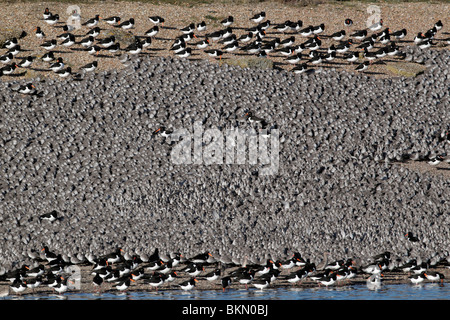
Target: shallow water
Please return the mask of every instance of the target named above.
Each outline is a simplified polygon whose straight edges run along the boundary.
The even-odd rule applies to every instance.
[[[2,298],[8,300],[12,299],[29,300],[56,300],[60,299],[67,300],[450,300],[450,284],[443,285],[428,283],[423,285],[401,284],[382,285],[376,288],[370,288],[365,285],[358,285],[338,287],[320,288],[288,288],[284,287],[274,288],[269,288],[262,291],[254,288],[244,289],[230,289],[225,292],[218,290],[194,290],[186,292],[179,290],[153,291],[139,291],[122,293],[108,292],[98,294],[74,292],[68,292],[63,295],[47,294],[15,296],[13,295]]]

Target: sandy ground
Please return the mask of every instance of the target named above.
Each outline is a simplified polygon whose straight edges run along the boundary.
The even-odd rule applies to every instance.
[[[267,15],[266,20],[270,20],[271,24],[282,23],[287,20],[295,21],[302,20],[304,26],[325,24],[325,31],[321,34],[323,51],[337,41],[324,37],[344,28],[347,32],[346,40],[353,30],[367,29],[367,24],[377,12],[384,22],[384,27],[389,27],[391,32],[406,28],[408,33],[405,39],[397,42],[398,46],[411,45],[411,41],[418,32],[424,32],[433,27],[434,23],[439,20],[443,21],[444,26],[437,36],[434,47],[438,49],[449,46],[442,40],[450,37],[449,32],[450,11],[447,3],[379,3],[375,9],[368,3],[346,2],[320,4],[306,7],[286,4],[265,2],[256,4],[227,4],[199,5],[183,7],[167,4],[161,5],[133,2],[108,2],[80,3],[79,8],[82,23],[98,14],[103,18],[119,15],[123,21],[134,18],[136,27],[126,32],[125,36],[143,36],[153,25],[147,17],[158,15],[165,18],[164,28],[153,38],[150,47],[144,49],[140,55],[161,56],[175,55],[169,49],[175,38],[182,34],[180,29],[192,23],[206,22],[207,27],[206,31],[195,32],[198,38],[188,43],[194,51],[189,59],[201,59],[218,60],[207,55],[202,49],[198,49],[194,44],[204,38],[206,34],[224,28],[219,22],[230,15],[234,16],[233,33],[238,36],[247,33],[246,29],[256,25],[248,19],[254,14],[264,10]],[[49,64],[39,59],[47,51],[38,45],[55,38],[62,33],[62,25],[71,24],[69,17],[74,8],[65,3],[38,2],[23,3],[0,3],[0,8],[3,14],[0,24],[0,33],[27,31],[28,36],[18,41],[24,51],[19,53],[14,61],[19,62],[21,58],[31,55],[37,58],[29,69],[18,68],[12,76],[2,76],[3,81],[23,78],[28,79],[47,76],[56,77],[48,68]],[[80,67],[95,60],[99,63],[97,71],[124,68],[117,58],[121,53],[113,54],[103,50],[96,56],[90,56],[78,42],[69,48],[60,45],[62,41],[58,39],[58,46],[54,49],[56,57],[62,57],[67,66],[75,73],[80,71]],[[390,77],[395,74],[386,69],[385,63],[398,61],[398,59],[388,56],[382,59],[384,63],[372,65],[366,73],[378,77]],[[270,27],[264,40],[272,40],[277,37],[282,40],[295,35],[295,46],[307,40],[298,34],[280,33]],[[354,72],[355,66],[340,58],[343,54],[338,54],[338,59],[328,63],[322,63],[319,67],[345,69]],[[270,52],[269,57],[281,68],[290,70],[295,66],[286,62],[284,56],[277,52]],[[47,6],[52,13],[60,15],[60,21],[52,27],[43,20],[43,12]],[[86,25],[71,32],[76,36],[76,43],[84,38],[89,29]],[[98,26],[103,30],[97,39],[104,38],[110,30],[118,30],[101,20]],[[223,60],[246,55],[243,51],[236,50],[232,53],[224,53]],[[46,35],[45,39],[36,39],[34,28],[39,26]],[[353,26],[345,28],[344,21],[348,17],[354,21]],[[208,49],[221,49],[224,45],[214,42]],[[305,55],[301,62],[306,62],[310,59]],[[7,49],[1,49],[0,54],[6,53]],[[356,50],[356,41],[352,49]]]

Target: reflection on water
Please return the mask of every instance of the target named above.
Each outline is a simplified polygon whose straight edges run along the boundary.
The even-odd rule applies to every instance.
[[[68,292],[63,295],[50,294],[46,295],[39,294],[18,296],[12,295],[4,297],[1,299],[34,300],[55,300],[59,299],[74,300],[437,300],[450,299],[450,287],[447,283],[443,285],[428,283],[416,285],[408,284],[386,285],[381,284],[375,286],[365,285],[321,287],[310,288],[292,287],[269,288],[262,291],[254,288],[244,289],[231,289],[224,292],[220,290],[198,290],[184,291],[180,290],[154,291],[142,291],[121,293],[117,292],[93,293]]]

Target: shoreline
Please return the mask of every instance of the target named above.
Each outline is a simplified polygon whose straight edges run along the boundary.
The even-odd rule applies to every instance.
[[[114,284],[104,281],[100,287],[94,286],[92,282],[93,276],[93,265],[80,265],[81,273],[81,282],[75,281],[72,285],[80,288],[71,288],[59,295],[63,296],[67,293],[96,294],[115,293],[138,292],[149,292],[162,293],[167,291],[182,290],[178,284],[188,280],[192,277],[181,271],[185,266],[172,269],[179,274],[173,282],[163,284],[157,288],[144,283],[145,280],[140,279],[130,285],[127,289],[123,291],[116,289]],[[290,283],[286,280],[286,276],[303,268],[301,267],[292,267],[294,268],[284,269],[280,268],[281,272],[275,281],[269,284],[267,289],[274,288],[327,288],[316,281],[312,280],[307,277],[295,283]],[[242,266],[227,267],[218,280],[210,281],[205,279],[205,275],[210,272],[214,271],[220,264],[214,263],[209,263],[201,274],[195,277],[198,281],[192,290],[206,290],[223,291],[220,279],[230,274]],[[43,284],[35,289],[28,289],[21,293],[15,293],[9,288],[9,294],[5,295],[10,283],[2,281],[0,281],[0,293],[3,293],[3,297],[11,296],[40,295],[52,295],[57,294],[54,290]],[[407,272],[386,270],[381,272],[381,283],[385,285],[400,284],[409,284],[414,285],[408,278],[414,272]],[[367,281],[371,275],[360,271],[354,278],[345,280],[340,280],[328,287],[328,288],[339,287],[350,287],[354,285],[368,285]],[[431,267],[426,271],[434,271],[442,273],[445,277],[442,282],[432,282],[426,279],[422,284],[434,283],[438,285],[445,285],[449,283],[450,273],[450,268],[441,266],[437,267]],[[247,289],[244,284],[240,284],[235,280],[224,290],[247,290],[252,289],[257,290],[250,282]],[[79,276],[68,273],[61,274],[68,279],[76,280]],[[156,273],[151,271],[145,271],[146,276]],[[317,270],[310,275],[313,275],[321,272],[324,270]],[[355,269],[360,269],[356,265]],[[254,277],[257,279],[262,277]]]

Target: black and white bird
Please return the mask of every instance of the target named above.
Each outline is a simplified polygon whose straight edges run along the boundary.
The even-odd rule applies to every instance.
[[[3,47],[7,49],[11,49],[17,46],[18,45],[18,41],[16,37],[12,37],[14,38],[9,39],[4,42]]]
[[[55,72],[59,77],[64,78],[68,77],[72,72],[71,67],[67,67],[66,69],[60,70]]]
[[[55,48],[57,44],[57,40],[56,39],[52,39],[52,40],[44,42],[44,43],[39,46],[43,48],[44,48],[44,49],[49,51],[54,49]]]
[[[90,19],[83,23],[82,22],[82,26],[85,26],[89,28],[92,28],[98,25],[100,18],[99,14],[95,15],[95,17]]]
[[[119,23],[121,20],[121,18],[117,16],[111,16],[113,17],[109,17],[102,20],[111,25],[115,25]]]
[[[223,26],[227,27],[231,25],[231,23],[232,25],[234,21],[234,17],[232,16],[228,16],[228,17],[222,20],[221,23]]]
[[[53,15],[52,13],[51,15],[44,19],[45,22],[50,25],[54,25],[59,22],[59,15],[57,14]]]
[[[259,23],[264,20],[265,16],[266,18],[266,13],[263,11],[261,12],[257,14],[256,14],[250,18],[251,21],[255,23]]]
[[[64,67],[64,65],[63,58],[59,57],[60,58],[57,58],[55,63],[51,64],[49,68],[50,69],[55,72],[62,70]]]
[[[134,28],[135,24],[135,22],[134,18],[130,18],[129,20],[124,21],[121,23],[117,25],[115,25],[115,27],[122,28],[124,30],[128,30]]]
[[[35,86],[31,83],[28,83],[28,84],[20,86],[18,90],[19,93],[24,94],[32,94],[36,92]]]
[[[157,24],[161,24],[163,25],[165,21],[165,19],[159,16],[152,16],[148,18],[150,19],[149,20],[154,24],[159,25]]]
[[[80,44],[84,47],[89,47],[93,45],[94,43],[94,37],[90,36],[89,36],[85,38],[83,38],[80,42]]]
[[[54,60],[55,58],[54,59],[54,54],[51,50],[50,52],[44,54],[41,58],[42,60],[46,62],[50,62]]]
[[[145,35],[149,37],[153,37],[157,35],[159,32],[159,26],[156,25],[154,26],[150,29],[145,32]]]
[[[185,58],[189,57],[191,55],[192,51],[192,49],[191,48],[187,48],[179,52],[175,53],[178,57]]]
[[[200,31],[205,31],[207,28],[206,22],[204,21],[201,22],[196,25],[196,27],[197,31],[202,32]]]
[[[93,62],[87,64],[80,68],[85,72],[90,72],[94,71],[97,67],[98,66],[98,62],[97,61],[93,61]]]
[[[355,70],[361,72],[367,70],[370,63],[369,61],[364,61],[364,62],[358,65]]]
[[[346,31],[345,30],[341,30],[341,31],[336,32],[331,35],[331,38],[334,40],[338,41],[342,40],[345,36],[346,35]]]
[[[111,46],[114,44],[116,39],[114,35],[111,36],[100,40],[97,42],[102,46],[106,48],[110,47]]]
[[[39,216],[40,220],[45,220],[51,222],[52,222],[58,219],[58,211],[54,210],[53,210],[49,212],[41,215]]]
[[[101,31],[99,27],[95,27],[93,28],[84,35],[90,37],[91,36],[95,38],[96,37],[100,34],[100,30]]]
[[[64,40],[61,44],[62,45],[66,47],[69,47],[73,45],[74,43],[75,45],[75,35],[71,34],[69,34],[68,38]]]
[[[85,50],[90,54],[93,55],[97,55],[101,50],[100,46],[94,45],[89,47]]]
[[[14,58],[15,57],[11,54],[13,53],[10,53],[0,56],[0,62],[4,64],[7,64],[11,62]]]

